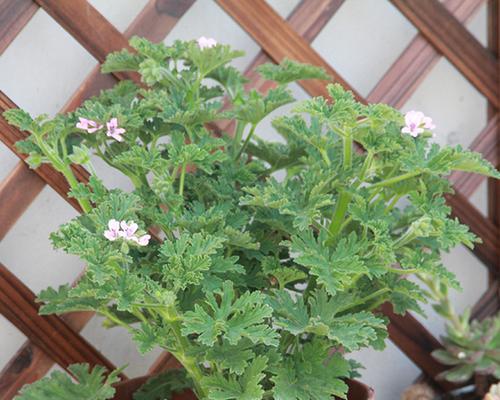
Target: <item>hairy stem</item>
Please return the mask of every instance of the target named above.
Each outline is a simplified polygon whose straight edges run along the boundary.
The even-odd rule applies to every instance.
[[[253,124],[245,140],[236,157],[236,159],[239,159],[245,150],[248,145],[249,142],[254,133],[256,126],[257,125]]]
[[[191,346],[188,339],[182,334],[181,329],[180,317],[174,307],[168,307],[167,309],[159,311],[163,318],[169,325],[175,338],[176,346],[175,350],[171,352],[184,367],[192,379],[194,384],[195,390],[200,399],[204,399],[207,395],[205,390],[202,386],[201,382],[204,376],[194,357],[189,355],[189,350]]]
[[[179,186],[179,195],[182,196],[183,196],[184,186],[186,171],[186,163],[183,163],[181,167],[181,172]]]
[[[345,190],[342,190],[339,197],[329,228],[330,235],[329,242],[333,242],[340,231],[342,226],[342,223],[347,212],[348,206],[352,195]],[[343,169],[347,170],[351,169],[352,165],[352,157],[353,141],[351,135],[343,136]]]
[[[404,174],[375,183],[369,186],[369,189],[373,189],[383,187],[389,186],[391,185],[399,182],[416,176],[420,174],[421,174],[421,172],[417,170],[415,171],[409,172]]]

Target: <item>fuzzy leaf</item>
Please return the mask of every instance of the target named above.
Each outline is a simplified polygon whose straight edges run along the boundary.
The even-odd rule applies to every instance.
[[[79,383],[76,383],[65,373],[58,371],[54,371],[50,377],[42,379],[30,385],[24,386],[16,398],[18,400],[65,400],[69,399],[80,400],[103,400],[110,399],[114,396],[115,390],[112,385],[119,381],[118,375],[120,371],[114,371],[106,377],[105,375],[106,371],[104,367],[96,366],[90,372],[88,364],[75,364],[69,367],[72,374]]]

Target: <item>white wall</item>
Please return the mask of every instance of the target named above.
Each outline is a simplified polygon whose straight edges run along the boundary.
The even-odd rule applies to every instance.
[[[21,107],[34,114],[54,114],[61,108],[96,62],[82,47],[43,11],[39,10],[25,28],[0,58],[0,88]],[[313,47],[364,96],[368,93],[417,32],[387,0],[347,0],[313,43]],[[46,187],[0,244],[0,260],[36,293],[49,285],[57,285],[72,281],[82,269],[82,263],[73,257],[52,250],[47,235],[76,214],[73,209],[52,190]],[[437,126],[438,142],[468,145],[486,123],[486,101],[446,60],[441,60],[402,109],[418,109],[433,117]],[[198,0],[167,37],[166,44],[176,39],[192,39],[204,35],[246,50],[247,55],[235,63],[243,69],[259,50],[257,44],[211,0]],[[385,352],[361,351],[354,356],[366,366],[362,379],[375,388],[379,399],[398,399],[401,392],[418,375],[418,370],[393,344],[389,343]],[[96,317],[83,330],[83,335],[117,365],[130,364],[126,371],[130,376],[141,375],[156,357],[158,351],[141,358],[125,332],[118,329],[105,332]],[[459,248],[444,256],[446,265],[458,275],[464,286],[463,292],[454,294],[454,300],[460,309],[477,300],[486,287],[486,271],[467,250]],[[91,0],[92,4],[123,32],[147,0]],[[0,316],[0,369],[24,341],[24,337],[7,321]],[[486,36],[486,12],[484,6],[468,25],[469,29],[484,44]],[[17,159],[0,143],[0,179],[5,178],[16,163]],[[283,16],[288,15],[299,0],[272,0],[271,4]],[[429,308],[426,324],[435,335],[443,333],[443,324]],[[124,178],[106,171],[105,179],[110,186],[129,187]],[[473,196],[473,202],[484,212],[486,208],[484,184]],[[274,138],[268,121],[261,126],[259,134],[268,138]],[[293,89],[298,99],[308,98],[300,87],[294,85]]]

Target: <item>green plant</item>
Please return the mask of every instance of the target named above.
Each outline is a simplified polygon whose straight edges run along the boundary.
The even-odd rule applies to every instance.
[[[396,312],[421,311],[418,302],[425,301],[424,290],[404,277],[425,272],[452,286],[458,286],[452,274],[441,265],[439,253],[462,243],[471,247],[476,238],[455,219],[451,219],[442,194],[453,192],[445,176],[455,169],[499,177],[498,173],[477,154],[459,148],[440,147],[430,142],[432,122],[420,113],[408,113],[405,120],[399,112],[383,104],[362,105],[338,85],[327,86],[331,99],[313,98],[298,105],[293,114],[274,118],[273,125],[283,141],[271,143],[255,135],[260,122],[277,108],[295,101],[286,84],[301,79],[329,79],[323,70],[287,60],[280,65],[263,65],[258,71],[275,86],[265,94],[244,89],[245,78],[229,62],[242,54],[206,38],[197,42],[177,42],[169,47],[137,38],[130,40],[135,53],[126,50],[108,55],[102,71],[138,71],[144,86],[125,81],[87,101],[75,112],[50,119],[44,116],[34,119],[19,109],[4,113],[9,122],[32,135],[17,145],[33,168],[45,161],[64,174],[84,212],[51,236],[54,246],[86,261],[87,270],[77,285],[44,290],[39,296],[44,314],[92,310],[107,317],[106,326],[122,326],[130,332],[142,353],[159,346],[171,352],[187,370],[186,382],[200,399],[225,400],[235,399],[320,400],[346,396],[345,378],[355,376],[357,364],[346,359],[347,353],[368,346],[384,348],[387,320],[377,309],[383,302],[391,302]],[[104,187],[91,164],[92,153],[131,179],[136,189],[130,193]],[[86,166],[92,174],[88,184],[78,183],[70,167],[72,163]],[[234,135],[214,130],[215,122],[228,119],[235,123]],[[399,200],[407,200],[406,208],[397,207]]]

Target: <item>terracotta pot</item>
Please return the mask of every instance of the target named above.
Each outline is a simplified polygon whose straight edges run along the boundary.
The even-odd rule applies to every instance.
[[[133,393],[149,379],[149,376],[145,376],[136,378],[124,381],[116,385],[116,394],[113,400],[133,400]],[[373,389],[355,380],[351,380],[347,382],[349,386],[348,400],[374,400],[375,398]],[[190,391],[185,392],[185,393],[174,395],[172,400],[196,400],[195,395]]]

